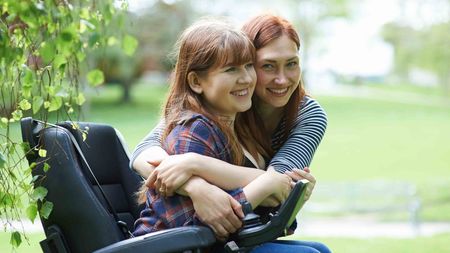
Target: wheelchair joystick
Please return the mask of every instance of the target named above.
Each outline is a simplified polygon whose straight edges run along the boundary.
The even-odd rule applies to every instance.
[[[255,227],[262,225],[260,218],[260,216],[254,213],[252,209],[251,205],[249,202],[245,202],[242,207],[243,207],[243,211],[245,215],[245,216],[242,221],[243,223],[242,230],[243,230]]]

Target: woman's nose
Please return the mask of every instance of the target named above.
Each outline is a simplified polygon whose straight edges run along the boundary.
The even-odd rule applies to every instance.
[[[276,84],[282,85],[287,83],[288,81],[288,79],[286,73],[283,72],[285,71],[280,71],[275,78],[275,80],[274,80]]]

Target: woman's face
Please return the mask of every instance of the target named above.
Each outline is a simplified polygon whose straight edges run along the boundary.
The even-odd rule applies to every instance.
[[[225,66],[209,71],[205,77],[199,79],[201,90],[201,94],[212,112],[222,116],[234,118],[237,112],[242,112],[248,110],[251,106],[251,98],[255,89],[256,79],[256,74],[252,62],[241,65],[233,66]]]
[[[286,34],[268,43],[267,45],[257,50],[256,55],[256,61],[255,68],[257,76],[257,83],[255,91],[261,105],[277,108],[285,106],[288,102],[292,94],[299,84],[301,70],[300,72],[299,58],[297,46],[294,41],[290,39]]]

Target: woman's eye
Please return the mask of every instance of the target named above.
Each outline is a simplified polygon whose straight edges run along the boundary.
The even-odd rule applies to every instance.
[[[295,61],[291,61],[293,62],[290,62],[286,65],[289,67],[295,67],[299,64]]]
[[[252,68],[253,67],[253,63],[249,63],[244,66],[247,68]]]

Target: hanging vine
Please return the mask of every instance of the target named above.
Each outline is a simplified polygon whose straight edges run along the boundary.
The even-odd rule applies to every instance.
[[[0,175],[0,218],[4,230],[12,231],[10,243],[15,247],[21,245],[24,230],[22,225],[16,225],[24,216],[34,222],[38,214],[45,219],[50,215],[53,204],[45,200],[47,190],[42,187],[33,188],[33,183],[39,179],[31,177],[31,172],[36,164],[28,165],[24,160],[24,152],[37,152],[39,156],[46,157],[46,151],[42,149],[36,150],[19,141],[19,122],[23,117],[30,116],[43,120],[76,119],[86,99],[83,93],[84,83],[94,86],[104,83],[103,72],[97,69],[89,69],[89,54],[96,50],[100,50],[106,47],[119,44],[125,54],[132,55],[137,46],[137,41],[131,36],[121,32],[126,12],[126,2],[109,0],[96,1],[80,0],[75,1],[59,0],[28,1],[2,0],[0,4]],[[44,170],[52,169],[44,163]],[[108,29],[113,23],[114,29]],[[112,30],[117,32],[108,34]]]

